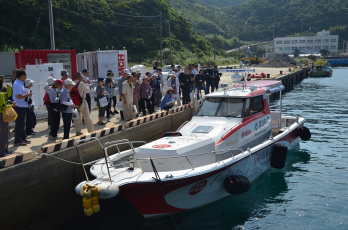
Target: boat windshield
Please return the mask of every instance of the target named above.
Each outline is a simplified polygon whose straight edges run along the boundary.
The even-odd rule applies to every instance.
[[[206,99],[201,107],[196,114],[198,116],[208,116],[227,117],[242,117],[242,113],[244,104],[245,103],[245,99],[233,98],[206,98]]]

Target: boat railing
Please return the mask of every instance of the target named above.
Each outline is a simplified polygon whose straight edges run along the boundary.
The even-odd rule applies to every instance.
[[[177,132],[185,125],[190,121],[186,121],[177,129],[176,133]]]
[[[80,152],[78,148],[78,144],[86,142],[92,140],[97,140],[99,144],[103,150],[103,153],[108,174],[110,183],[111,185],[112,183],[108,162],[111,166],[111,163],[116,162],[111,160],[107,152],[107,149],[116,146],[118,150],[118,154],[120,154],[119,144],[120,145],[127,144],[130,146],[132,153],[134,157],[137,161],[142,171],[143,171],[140,164],[139,164],[137,156],[134,150],[134,148],[133,144],[137,144],[142,143],[146,144],[146,142],[144,141],[130,141],[127,139],[117,140],[119,141],[106,142],[103,146],[97,137],[91,137],[85,139],[76,141],[75,145],[79,159],[80,159],[81,163],[87,182],[89,182],[89,180],[85,166],[90,165],[98,161],[99,161],[99,159],[86,163],[83,162]]]
[[[238,124],[237,124],[226,131],[221,137],[222,140],[225,135],[226,135],[232,130],[240,124],[239,122]]]

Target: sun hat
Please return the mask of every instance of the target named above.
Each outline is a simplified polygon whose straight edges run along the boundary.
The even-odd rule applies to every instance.
[[[52,85],[55,81],[55,79],[51,77],[48,77],[47,80],[46,80],[48,85]]]
[[[66,86],[69,85],[74,85],[74,81],[73,83],[72,79],[69,78],[65,80],[64,83]]]
[[[62,72],[61,70],[61,75],[69,75],[67,71],[63,70]]]
[[[105,83],[109,83],[113,82],[111,78],[106,78],[106,79]]]
[[[148,77],[146,76],[142,76],[140,80],[143,81],[144,79],[148,80]]]
[[[27,78],[24,82],[25,87],[26,86],[29,86],[30,84],[34,82],[34,81],[29,78]]]
[[[131,73],[129,69],[125,69],[123,73],[126,74],[131,74]]]
[[[167,91],[167,94],[169,90],[170,91],[174,92],[173,88],[171,87],[169,87]]]
[[[57,79],[56,78],[55,83],[61,86],[65,85],[64,84],[62,80],[61,79]]]

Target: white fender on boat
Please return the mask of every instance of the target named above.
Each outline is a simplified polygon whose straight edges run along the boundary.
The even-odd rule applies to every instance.
[[[108,182],[104,182],[102,183],[97,185],[99,188],[98,198],[101,199],[109,199],[115,197],[119,192],[119,187],[115,184],[111,184]],[[84,181],[80,183],[75,187],[75,192],[80,195],[83,196],[83,185],[88,182]],[[92,184],[93,186],[93,183],[89,183]]]

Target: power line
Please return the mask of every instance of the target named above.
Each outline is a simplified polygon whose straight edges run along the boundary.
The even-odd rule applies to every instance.
[[[55,6],[57,5],[51,5],[56,8],[73,14],[86,18],[93,20],[97,20],[101,22],[113,25],[125,27],[131,28],[135,28],[152,29],[156,29],[159,27],[148,27],[132,26],[120,24],[109,22],[94,18],[88,17],[84,15],[78,13],[61,7]]]

